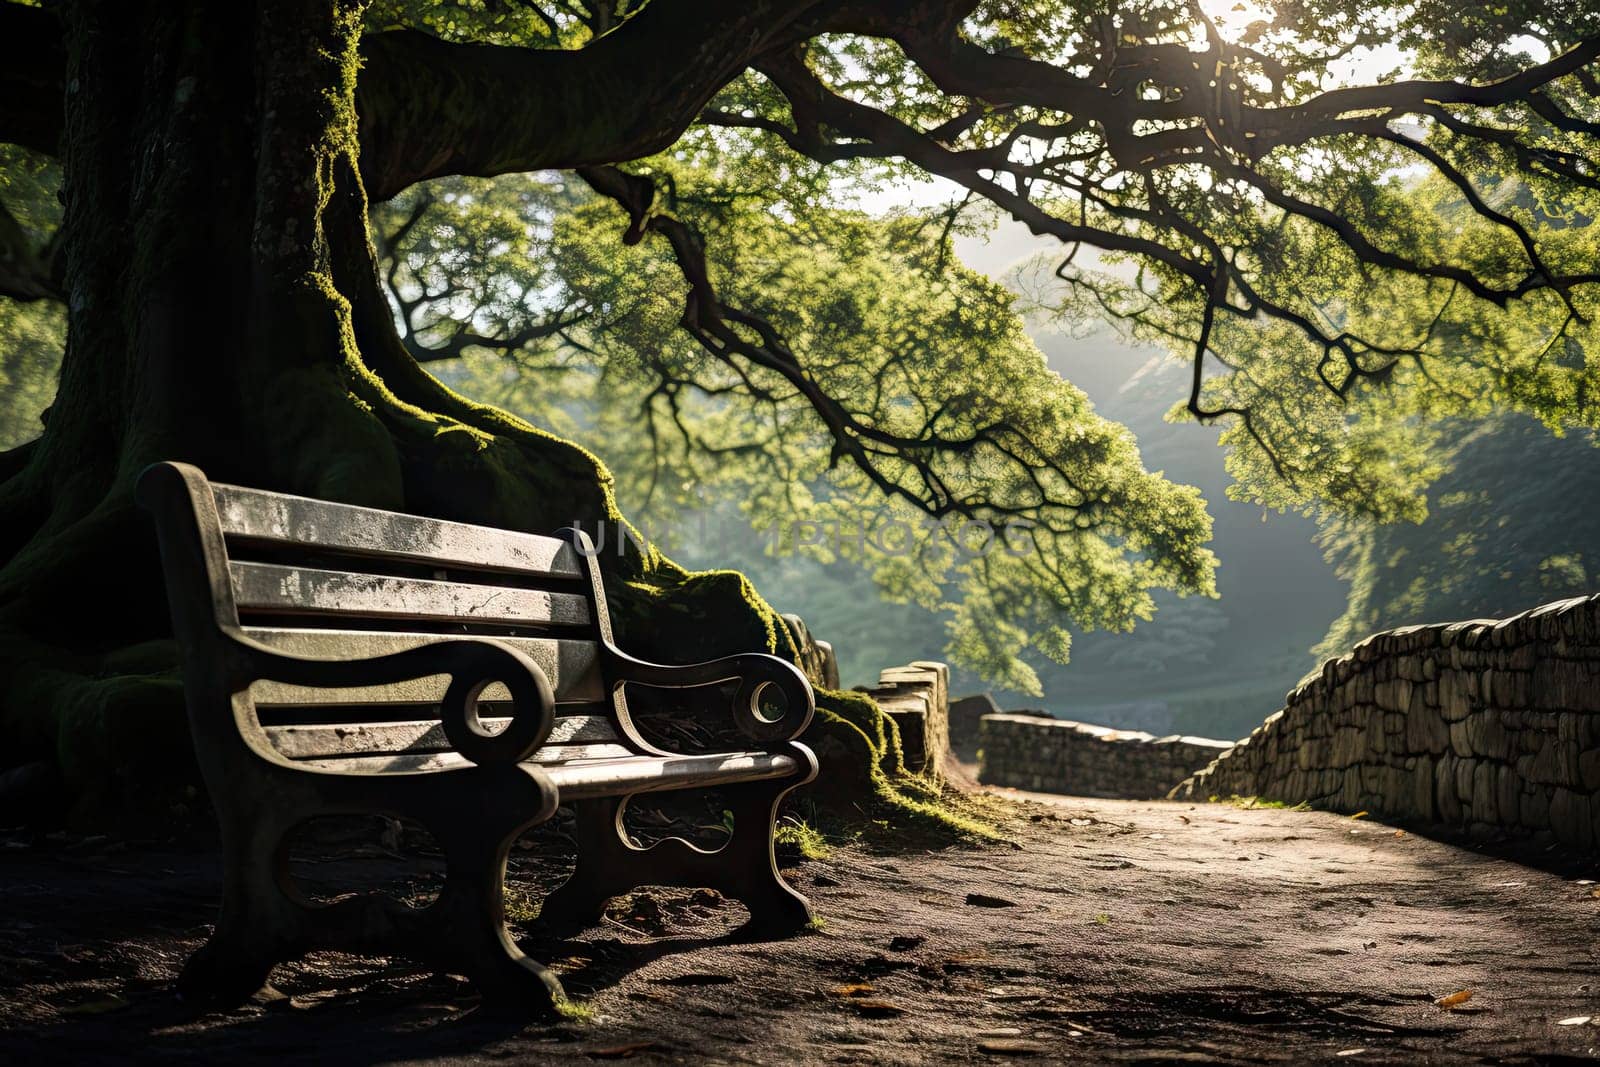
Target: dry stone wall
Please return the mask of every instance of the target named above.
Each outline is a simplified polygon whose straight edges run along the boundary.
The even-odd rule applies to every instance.
[[[1580,848],[1600,851],[1600,595],[1549,604],[1507,619],[1408,627],[1376,635],[1306,678],[1287,698],[1286,706],[1245,739],[1173,791],[1179,800],[1237,795],[1449,824],[1480,832],[1546,834]]]
[[[1232,742],[1177,736],[1157,738],[1150,734],[1028,714],[1004,713],[984,715],[980,721],[980,783],[1085,796],[1145,799],[1165,797],[1173,787],[1230,747]]]
[[[948,689],[949,671],[947,664],[935,661],[915,661],[905,666],[886,668],[880,672],[879,685],[864,690],[898,726],[906,768],[915,772],[940,773],[950,747],[948,717],[949,697]]]

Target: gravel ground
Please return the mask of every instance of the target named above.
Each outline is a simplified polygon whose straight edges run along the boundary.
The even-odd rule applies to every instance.
[[[617,903],[605,922],[575,939],[554,941],[523,923],[529,953],[555,965],[592,1017],[580,1022],[522,1025],[479,1019],[469,986],[391,962],[322,953],[278,971],[279,998],[196,1018],[169,992],[182,958],[204,938],[218,879],[210,843],[201,835],[145,843],[69,837],[0,839],[0,1056],[14,1063],[146,1059],[211,1062],[323,1057],[343,1062],[529,1060],[537,1062],[824,1063],[991,1062],[1002,1057],[1049,1062],[1581,1062],[1600,1059],[1600,909],[1593,863],[1529,845],[1472,846],[1333,814],[1206,805],[1014,796],[1005,844],[856,841],[790,872],[827,922],[818,933],[757,944],[732,936],[743,910],[715,895],[658,889]],[[323,842],[297,867],[308,886],[327,893],[381,879],[407,893],[426,888],[397,858],[409,845],[395,839],[379,845]],[[562,877],[566,862],[537,848],[516,854],[514,914]]]

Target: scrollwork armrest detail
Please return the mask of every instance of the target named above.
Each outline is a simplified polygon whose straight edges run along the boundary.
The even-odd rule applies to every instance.
[[[798,667],[776,656],[763,653],[745,653],[696,664],[677,666],[651,663],[630,656],[611,647],[615,683],[632,683],[659,688],[688,688],[738,681],[731,708],[736,727],[746,736],[757,742],[787,741],[799,737],[809,725],[815,713],[814,693],[810,684]],[[764,701],[770,690],[782,697],[781,712]]]
[[[238,688],[263,679],[317,688],[344,688],[387,684],[446,673],[451,680],[441,703],[442,728],[454,749],[476,764],[516,763],[527,758],[542,745],[553,727],[555,697],[547,677],[536,662],[516,648],[488,639],[456,640],[433,643],[383,656],[351,660],[326,660],[289,655],[236,635],[233,647],[240,661],[234,673]],[[504,684],[510,692],[513,712],[509,724],[496,734],[486,731],[478,715],[479,694],[496,682]]]

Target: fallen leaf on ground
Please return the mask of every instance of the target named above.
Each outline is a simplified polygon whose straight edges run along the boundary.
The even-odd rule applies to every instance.
[[[130,1006],[130,1002],[118,994],[108,994],[106,996],[61,1008],[60,1013],[64,1015],[99,1015],[122,1010]]]
[[[873,1017],[891,1017],[906,1014],[906,1009],[889,1001],[872,999],[853,999],[849,1002],[862,1016]]]
[[[1589,1024],[1592,1020],[1592,1016],[1583,1015],[1566,1018],[1558,1021],[1557,1025],[1564,1026],[1576,1026]]]
[[[988,1039],[979,1042],[978,1048],[984,1052],[1003,1055],[1028,1056],[1042,1054],[1045,1050],[1043,1045],[1037,1042],[1014,1039]]]
[[[1470,989],[1463,989],[1434,999],[1435,1006],[1446,1008],[1452,1008],[1465,1003],[1473,997],[1474,991]]]
[[[643,1041],[632,1042],[610,1047],[590,1050],[587,1055],[595,1058],[608,1059],[621,1059],[630,1058],[640,1052],[658,1047],[656,1041],[647,1040]]]
[[[968,893],[965,899],[966,904],[973,906],[996,908],[1006,908],[1016,906],[1016,902],[1004,898],[978,893]]]
[[[830,991],[832,995],[847,998],[861,997],[877,991],[870,983],[851,983],[836,987]]]
[[[1360,819],[1369,815],[1368,811],[1363,810],[1352,814],[1348,817],[1351,819]]]
[[[1357,1055],[1367,1051],[1365,1047],[1356,1047],[1337,1051],[1335,1055],[1341,1057],[1347,1057]]]

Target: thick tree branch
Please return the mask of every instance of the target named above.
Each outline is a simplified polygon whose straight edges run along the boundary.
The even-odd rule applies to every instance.
[[[373,201],[383,200],[426,178],[452,174],[483,176],[627,160],[664,150],[687,128],[714,93],[762,53],[791,40],[797,19],[818,5],[802,0],[658,0],[582,49],[530,49],[449,43],[419,32],[403,31],[372,35],[363,42],[364,66],[358,84],[364,178]]]
[[[1090,495],[1077,483],[1067,467],[1077,456],[1041,454],[1022,430],[1004,421],[989,422],[952,436],[939,428],[941,412],[930,413],[920,430],[911,435],[890,431],[824,388],[768,320],[725,302],[713,284],[700,237],[690,226],[657,206],[657,189],[651,180],[613,167],[587,167],[577,172],[591,187],[623,207],[630,221],[623,241],[633,244],[653,234],[666,240],[688,285],[681,325],[698,344],[749,383],[747,368],[757,368],[784,381],[809,404],[832,441],[832,463],[850,462],[885,495],[902,500],[936,518],[954,515],[977,518],[1035,514],[1040,508],[1091,509]],[[1034,486],[1033,498],[1016,503],[998,503],[987,484],[960,489],[952,482],[951,467],[975,456],[1004,460],[1008,468]]]

